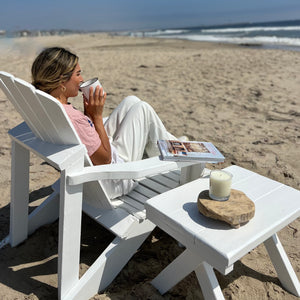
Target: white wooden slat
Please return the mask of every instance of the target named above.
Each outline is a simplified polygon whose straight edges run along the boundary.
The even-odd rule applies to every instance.
[[[66,118],[62,107],[59,107],[62,113],[58,113],[57,109],[59,102],[51,96],[35,89],[32,85],[7,73],[1,71],[0,75],[7,86],[7,91],[12,94],[7,96],[14,105],[36,136],[43,140],[50,142],[54,142],[62,144],[75,144],[80,143],[79,138],[75,135],[73,130],[68,130],[70,123],[69,121],[63,122]],[[64,138],[60,138],[61,132],[65,133]],[[56,109],[56,113],[52,113],[51,109]],[[56,123],[57,119],[62,120],[62,122]],[[42,93],[41,99],[39,99],[40,93]],[[51,116],[47,114],[51,111]],[[52,102],[53,106],[48,104]]]
[[[15,83],[20,92],[26,100],[28,105],[32,107],[34,107],[34,112],[39,122],[36,127],[39,129],[39,132],[43,138],[43,140],[53,143],[56,141],[53,138],[54,133],[53,135],[54,126],[53,122],[46,111],[45,110],[43,106],[40,102],[35,92],[36,90],[33,86],[26,82],[20,79],[16,78],[15,79]],[[57,131],[54,135],[58,135]]]
[[[27,124],[23,122],[8,132],[12,140],[19,144],[25,149],[29,150],[47,162],[56,169],[61,170],[73,162],[71,161],[76,157],[84,155],[85,151],[85,147],[82,145],[59,145],[45,142],[36,137],[29,128]]]
[[[44,136],[45,137],[48,137],[48,135],[44,127],[43,128],[43,123],[39,116],[36,112],[35,110],[37,105],[32,100],[30,97],[25,97],[29,95],[25,95],[24,96],[23,91],[20,91],[16,83],[17,78],[13,78],[12,81],[13,85],[10,88],[11,93],[18,102],[22,110],[27,117],[27,122],[29,119],[32,126],[33,126],[35,135],[37,135],[40,139],[45,140]]]
[[[85,202],[83,202],[83,211],[89,216],[104,227],[117,236],[122,237],[120,238],[125,238],[128,230],[132,224],[136,222],[140,222],[136,217],[129,213],[130,210],[134,211],[133,207],[128,208],[129,206],[128,204],[124,204],[124,202],[119,203],[119,200],[113,200],[112,202],[115,208],[110,210],[106,209],[104,210],[100,208],[96,208],[92,206]]]
[[[153,157],[137,161],[126,162],[121,164],[101,165],[88,167],[73,173],[69,175],[69,184],[74,185],[95,180],[104,179],[136,179],[141,178],[168,171],[178,168],[178,162],[168,162],[162,161],[157,157]],[[191,164],[188,161],[187,164]]]
[[[144,205],[135,199],[134,199],[128,195],[125,195],[119,198],[119,199],[135,208],[140,211],[142,211],[144,209]]]
[[[151,179],[156,182],[161,184],[169,188],[174,188],[178,186],[178,182],[174,182],[176,181],[170,179],[165,176],[161,175],[154,175],[156,176],[151,176]]]
[[[173,180],[179,184],[180,180],[180,172],[170,171],[171,172],[163,173],[162,175],[172,180]]]
[[[11,183],[11,193],[10,216],[10,243],[12,247],[16,246],[27,238],[28,234],[28,212],[29,190],[29,151],[18,144],[19,143],[12,142],[12,157],[11,168],[12,174]]]
[[[111,201],[107,196],[102,186],[101,182],[97,181],[95,181],[91,182],[85,183],[83,188],[84,192],[84,201],[88,203],[96,208],[105,209],[112,209],[113,207],[111,203]]]
[[[176,173],[179,177],[181,172],[179,169],[175,169],[177,170],[173,170],[172,172]]]
[[[132,207],[136,208],[141,211],[144,211],[144,205],[147,200],[152,197],[156,196],[158,193],[141,185],[139,185],[129,194],[118,198],[122,201],[123,201]],[[156,183],[159,179],[160,181],[163,179],[158,176],[153,176],[149,178],[151,179],[144,179],[143,182],[146,186],[148,181],[150,186],[153,186],[153,178],[156,177],[154,181]],[[166,177],[162,180],[166,180],[167,183],[172,185],[166,188],[168,189],[174,188],[174,182],[178,187],[178,183]],[[148,195],[148,196],[144,195],[145,191]],[[135,216],[136,212],[136,211],[132,212]],[[176,176],[179,180],[179,177],[177,173]],[[164,175],[168,174],[169,173],[165,173]],[[149,194],[149,190],[150,192],[150,196]]]
[[[15,127],[9,130],[8,133],[12,139],[18,140],[20,144],[21,143],[23,144],[25,143],[29,140],[36,138],[37,138],[31,130],[26,122],[23,122],[21,123]]]
[[[59,213],[59,231],[58,254],[58,280],[59,294],[61,294],[63,298],[66,293],[75,285],[78,280],[79,269],[80,251],[81,222],[82,210],[82,186],[67,187],[66,176],[68,169],[84,167],[84,160],[83,155],[74,161],[75,163],[61,172],[60,190]]]
[[[18,113],[22,116],[22,112],[23,113],[18,103],[13,96],[7,87],[4,83],[2,79],[1,79],[3,75],[1,71],[0,73],[0,86],[2,90],[6,96],[9,101],[13,104]]]
[[[139,183],[143,186],[144,186],[158,194],[168,191],[168,190],[178,186],[178,183],[168,178],[167,178],[166,174],[168,173],[164,173],[164,175],[158,175],[150,176],[146,178],[139,181]],[[180,179],[180,171],[170,171],[176,174],[179,174],[177,175]]]
[[[158,193],[148,188],[147,188],[146,184],[144,185],[139,184],[135,189],[136,192],[138,192],[143,195],[147,197],[147,198],[151,198],[157,195]],[[145,181],[148,179],[144,179]]]
[[[115,199],[114,198],[113,203],[115,207],[115,208],[120,209],[120,208],[126,211],[127,214],[135,216],[138,212],[141,212],[141,209],[134,206],[134,203],[132,203],[133,205],[130,204],[130,201],[126,202],[125,203],[124,199]],[[137,218],[140,219],[140,217]]]
[[[125,202],[124,202],[117,208],[125,209],[127,213],[128,214],[132,216],[138,220],[139,222],[140,223],[144,221],[145,221],[146,215],[146,214],[145,210],[142,211],[138,209],[136,209],[127,203]]]
[[[59,215],[59,201],[60,199],[59,190],[55,191],[48,197],[37,207],[30,213],[28,220],[28,233],[31,234],[33,233],[42,226],[53,223],[58,219]]]
[[[55,143],[66,144],[81,144],[80,138],[78,136],[62,105],[59,101],[48,95],[48,94],[38,90],[36,90],[36,94],[43,106],[45,111],[52,113],[50,117],[55,127],[53,133],[57,133],[52,137]]]
[[[143,206],[144,204],[149,198],[141,194],[134,190],[128,194],[126,195],[138,202],[142,204]]]
[[[150,187],[153,187],[153,183],[152,178],[154,177],[151,177],[142,179],[139,182],[142,183],[138,185],[135,189],[135,191],[145,196],[150,199],[156,196],[161,193],[159,191],[155,191]],[[180,175],[180,170],[175,170],[177,171],[172,171],[164,173],[161,175],[172,180],[177,183],[177,187],[179,185]],[[149,187],[151,188],[148,188],[148,181],[149,183]]]
[[[144,210],[144,206],[143,202],[137,200],[127,195],[123,195],[125,196],[120,197],[120,200],[134,208],[138,210],[138,211],[142,211]],[[132,212],[130,211],[129,211],[130,213]]]
[[[118,198],[123,201],[129,205],[136,208],[141,211],[144,211],[144,205],[147,200],[159,194],[159,192],[155,192],[152,190],[147,188],[147,182],[151,188],[152,187],[153,187],[154,182],[158,183],[163,182],[166,184],[169,184],[169,186],[164,186],[167,190],[171,189],[177,186],[178,186],[178,182],[174,182],[176,181],[169,179],[166,175],[169,173],[164,173],[164,176],[152,176],[149,178],[143,180],[143,184],[146,186],[140,185],[139,185],[129,194]],[[178,172],[176,175],[177,179],[179,179]],[[144,195],[145,192],[150,196],[148,196]],[[150,191],[150,195],[149,195],[149,191]]]
[[[263,179],[263,177],[259,175],[256,176],[251,178],[251,182],[250,180],[246,180],[235,183],[232,184],[232,187],[238,190],[242,190],[254,203],[260,199],[262,197],[271,191],[272,191],[280,186],[277,182],[267,178]]]
[[[31,107],[28,106],[26,101],[22,95],[21,95],[14,82],[14,77],[8,73],[2,72],[0,74],[2,82],[3,82],[6,87],[7,88],[3,90],[9,89],[9,93],[6,93],[6,95],[19,113],[20,113],[24,120],[28,125],[36,136],[42,139],[42,137],[39,132],[37,128],[38,121]]]
[[[241,168],[235,165],[234,165],[226,168],[224,169],[230,172],[235,174],[234,175],[232,179],[232,183],[234,184],[239,183],[245,181],[249,181],[251,177],[259,175],[249,170]]]
[[[140,184],[143,185],[148,188],[159,194],[163,193],[169,190],[166,186],[160,184],[154,181],[149,178],[139,181]]]

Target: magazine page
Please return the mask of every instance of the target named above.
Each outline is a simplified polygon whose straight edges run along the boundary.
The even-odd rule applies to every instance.
[[[196,160],[210,162],[220,162],[225,160],[224,156],[220,152],[212,143],[208,142],[193,141],[183,142],[176,140],[158,140],[158,146],[162,156],[162,159],[167,160],[172,160],[176,161],[181,160]]]

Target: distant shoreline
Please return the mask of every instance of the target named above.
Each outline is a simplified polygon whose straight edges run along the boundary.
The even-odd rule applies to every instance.
[[[4,39],[8,39],[8,40],[20,38],[26,38],[47,37],[64,36],[81,35],[106,34],[110,36],[125,36],[139,38],[151,39],[172,40],[179,40],[193,42],[193,43],[210,44],[215,45],[220,44],[229,46],[246,47],[258,49],[271,49],[278,50],[295,51],[300,52],[300,46],[286,45],[281,45],[258,43],[239,43],[214,41],[198,40],[190,40],[183,37],[169,37],[149,36],[131,35],[127,32],[94,31],[88,32],[58,30],[56,31],[52,31],[19,31],[12,34],[6,34],[0,31],[0,41]]]

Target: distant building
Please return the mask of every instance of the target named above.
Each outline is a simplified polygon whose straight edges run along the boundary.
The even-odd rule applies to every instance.
[[[19,32],[21,37],[26,37],[31,35],[31,32],[27,30],[24,30]]]

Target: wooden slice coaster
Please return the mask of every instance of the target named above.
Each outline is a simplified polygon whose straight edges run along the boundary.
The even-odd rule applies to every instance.
[[[238,190],[232,189],[231,191],[230,198],[226,201],[220,201],[212,200],[209,196],[209,192],[207,189],[199,194],[197,203],[199,212],[208,217],[226,222],[235,228],[239,228],[243,224],[247,222],[254,217],[255,211],[255,206],[252,200],[251,200],[242,192]]]

